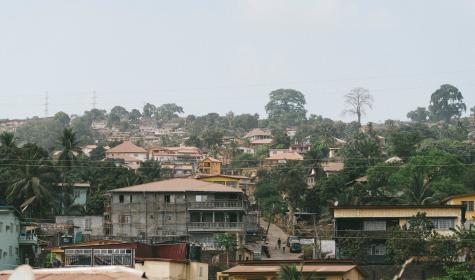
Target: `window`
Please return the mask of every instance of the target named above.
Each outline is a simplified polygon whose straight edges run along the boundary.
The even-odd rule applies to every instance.
[[[0,222],[0,232],[4,231],[3,230],[3,222]],[[1,255],[1,254],[0,253],[0,255]]]
[[[119,223],[122,224],[128,224],[132,221],[129,220],[131,220],[129,215],[120,215],[118,217],[119,219]]]
[[[86,231],[90,231],[91,229],[92,224],[91,219],[92,218],[85,218],[85,229]]]
[[[5,228],[5,232],[8,232],[10,230],[10,226],[8,225],[6,225]]]
[[[371,221],[364,221],[364,223],[363,227],[364,231],[386,231],[386,221],[381,221],[373,220],[375,221],[369,220]]]
[[[203,202],[207,201],[207,195],[196,195],[195,200],[197,202]]]
[[[2,259],[3,251],[4,250],[0,249],[0,259]]]
[[[173,195],[165,195],[164,197],[165,203],[171,203],[169,204],[175,203],[175,196]]]
[[[132,203],[133,201],[132,197],[133,199],[133,197],[131,194],[129,197],[129,202]]]
[[[16,256],[19,256],[19,248],[17,247],[16,246],[15,251]]]
[[[124,203],[124,196],[123,195],[119,195],[119,203]]]
[[[368,255],[380,256],[385,255],[385,245],[383,244],[376,245],[374,244],[368,248]]]
[[[449,229],[454,228],[454,218],[432,218],[431,220],[433,224],[435,229]]]
[[[466,211],[474,211],[474,201],[462,201],[462,205],[465,205],[466,207]]]
[[[76,190],[74,192],[74,198],[76,198],[80,197],[80,191]]]
[[[13,256],[13,247],[11,246],[9,246],[9,256]]]
[[[10,229],[13,234],[14,231],[14,224],[12,223],[10,223]]]

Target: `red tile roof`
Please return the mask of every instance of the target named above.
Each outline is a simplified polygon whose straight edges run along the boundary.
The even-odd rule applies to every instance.
[[[129,141],[124,141],[124,142],[106,151],[106,153],[146,153],[148,152],[144,149],[136,145]]]

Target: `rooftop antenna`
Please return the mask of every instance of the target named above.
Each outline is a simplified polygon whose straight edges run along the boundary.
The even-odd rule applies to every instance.
[[[48,98],[48,92],[45,93],[44,109],[44,116],[47,117],[48,117],[48,107],[49,103]]]

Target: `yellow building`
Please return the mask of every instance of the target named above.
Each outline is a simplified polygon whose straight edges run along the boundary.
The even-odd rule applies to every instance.
[[[431,220],[437,233],[447,236],[454,234],[451,229],[461,225],[464,218],[461,206],[456,205],[365,205],[363,206],[340,206],[331,208],[334,220],[336,244],[336,256],[340,259],[344,259],[348,257],[343,254],[345,243],[340,242],[340,237],[344,237],[346,232],[358,231],[374,237],[368,240],[367,254],[366,257],[368,263],[377,264],[387,264],[385,240],[393,228],[406,226],[411,218],[419,213],[425,213],[427,218]]]
[[[248,176],[232,175],[221,175],[223,174],[215,175],[211,175],[202,174],[195,176],[195,178],[202,181],[216,183],[231,187],[237,188],[242,190],[247,196],[252,203],[254,198],[255,185]]]
[[[278,275],[282,265],[296,265],[299,270],[302,269],[303,274],[312,275],[314,279],[337,280],[360,280],[365,279],[366,275],[354,264],[350,262],[336,262],[306,261],[301,269],[301,261],[280,261],[273,261],[251,262],[239,265],[217,274],[217,279],[222,280],[226,279],[231,280],[274,280],[278,279]]]
[[[222,162],[212,157],[206,157],[206,158],[200,161],[198,165],[198,168],[201,173],[205,174],[214,175],[221,174],[221,168]]]
[[[467,193],[469,194],[464,194],[456,195],[449,197],[443,200],[444,203],[448,205],[465,205],[466,209],[465,216],[466,220],[472,223],[475,222],[475,193]]]

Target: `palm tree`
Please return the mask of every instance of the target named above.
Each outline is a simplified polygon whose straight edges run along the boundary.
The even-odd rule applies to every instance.
[[[0,143],[2,147],[11,148],[16,147],[15,138],[13,133],[9,132],[4,132],[0,134]]]
[[[0,134],[0,149],[1,157],[4,159],[11,159],[15,157],[16,156],[17,148],[15,140],[14,134],[9,132],[4,132]]]
[[[76,160],[79,152],[79,143],[76,138],[76,134],[71,127],[65,127],[59,141],[62,147],[62,150],[58,158],[58,164],[62,170],[62,188],[63,192],[60,205],[62,210],[64,209],[65,193],[67,174],[71,169],[73,164]],[[70,192],[67,189],[66,192]]]
[[[303,264],[302,262],[299,270],[295,264],[289,265],[285,265],[281,266],[278,276],[278,280],[305,280],[310,279],[313,275],[313,273],[309,273],[305,275],[304,276],[303,269]]]
[[[30,144],[22,147],[22,155],[19,161],[18,167],[12,168],[9,172],[9,179],[6,190],[6,194],[7,202],[21,208],[29,208],[31,214],[34,210],[34,213],[39,214],[40,207],[45,207],[51,199],[51,193],[49,189],[49,185],[54,178],[52,171],[45,158],[46,154],[43,150],[35,145]]]
[[[70,169],[73,163],[77,159],[77,155],[80,150],[79,146],[79,142],[76,137],[76,134],[71,127],[67,127],[63,129],[63,133],[60,138],[60,143],[62,147],[62,150],[60,154],[58,159],[61,166],[68,170]]]

